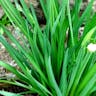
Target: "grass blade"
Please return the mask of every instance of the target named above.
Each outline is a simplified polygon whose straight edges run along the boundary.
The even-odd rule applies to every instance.
[[[66,95],[68,83],[67,82],[67,70],[68,58],[68,48],[65,53],[63,64],[62,72],[60,80],[60,85],[59,86],[61,90],[63,96],[65,96]]]

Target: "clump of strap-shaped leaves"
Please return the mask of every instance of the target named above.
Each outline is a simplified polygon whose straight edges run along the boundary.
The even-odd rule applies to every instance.
[[[12,4],[10,0],[0,0],[1,5],[4,11],[8,17],[14,27],[14,28],[18,27],[22,36],[23,33],[23,37],[22,40],[24,44],[20,44],[18,40],[14,37],[10,31],[1,24],[0,25],[0,33],[4,32],[15,45],[15,47],[10,44],[2,34],[0,36],[0,42],[4,45],[6,49],[10,54],[10,56],[14,59],[17,64],[19,68],[19,70],[18,70],[9,64],[6,63],[2,61],[0,61],[0,66],[2,66],[11,72],[15,74],[18,79],[18,81],[15,80],[11,81],[5,80],[1,78],[0,82],[7,83],[19,86],[25,88],[30,91],[17,94],[17,96],[20,96],[29,92],[30,93],[36,93],[40,95],[41,96],[89,96],[91,93],[96,91],[96,54],[95,52],[91,52],[87,50],[87,45],[91,42],[95,42],[96,22],[96,14],[93,12],[92,14],[92,7],[94,0],[90,0],[89,4],[88,5],[82,14],[80,16],[80,11],[81,5],[83,1],[81,0],[74,0],[75,4],[71,9],[70,6],[69,0],[61,0],[59,3],[58,0],[39,0],[41,6],[45,17],[46,22],[45,27],[41,28],[37,17],[35,13],[35,11],[31,3],[30,4],[30,11],[29,8],[24,1],[25,0],[13,0],[15,1],[15,5]],[[78,36],[80,27],[84,24],[85,24],[83,33],[81,37]],[[0,90],[0,94],[7,95],[5,96],[13,95],[13,93],[8,93]],[[68,35],[66,38],[66,34]],[[16,94],[14,94],[14,96],[16,96]]]

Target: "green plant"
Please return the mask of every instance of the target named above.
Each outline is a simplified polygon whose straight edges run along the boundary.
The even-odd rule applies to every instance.
[[[10,24],[10,23],[6,15],[5,15],[1,18],[0,23],[2,23],[4,25]]]
[[[19,94],[12,93],[10,92],[0,91],[0,95],[1,94],[4,96],[22,96]]]
[[[24,36],[27,41],[28,42],[23,45],[21,45],[17,39],[1,24],[0,25],[0,29],[1,29],[7,34],[10,39],[16,46],[17,47],[13,47],[10,43],[8,43],[4,37],[5,36],[0,35],[0,42],[5,46],[6,50],[10,53],[11,57],[15,60],[20,69],[21,70],[18,70],[8,64],[4,62],[0,61],[0,66],[4,67],[13,73],[18,77],[19,81],[11,81],[3,80],[1,77],[0,82],[7,83],[23,87],[27,89],[31,92],[33,93],[37,93],[42,96],[89,96],[92,92],[96,91],[96,54],[95,52],[91,52],[87,49],[87,45],[92,41],[90,40],[95,38],[96,26],[96,15],[95,13],[91,15],[92,6],[94,1],[95,0],[90,0],[90,2],[84,12],[83,12],[81,16],[79,15],[80,11],[80,7],[82,3],[82,0],[74,0],[75,4],[71,10],[70,7],[69,0],[62,0],[60,4],[57,0],[39,0],[43,10],[46,21],[46,25],[42,29],[38,23],[38,19],[36,17],[34,9],[31,3],[30,4],[30,11],[28,8],[24,1],[25,0],[20,0],[21,7],[19,7],[23,10],[21,12],[17,10],[10,1],[11,0],[0,0],[0,2],[4,11],[10,20],[14,27],[18,27],[20,29],[20,33],[24,35]],[[83,34],[80,38],[78,38],[79,30],[83,23],[85,23]],[[18,0],[14,1],[18,3]],[[21,15],[22,12],[24,16]],[[65,36],[68,35],[68,38]]]

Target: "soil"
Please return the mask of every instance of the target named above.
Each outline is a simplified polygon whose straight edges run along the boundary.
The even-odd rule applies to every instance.
[[[27,91],[29,91],[25,89],[17,86],[12,86],[14,85],[10,86],[6,84],[5,88],[3,84],[3,87],[1,88],[0,86],[0,90],[3,90],[9,92],[15,93],[19,93]],[[27,95],[22,95],[25,96],[39,96],[36,94],[25,94]],[[0,96],[2,96],[1,94]]]
[[[14,60],[10,57],[9,53],[5,50],[4,46],[0,43],[0,60],[1,60],[8,63],[9,64],[17,68],[18,68],[18,67]],[[5,85],[1,84],[0,85],[0,90],[4,90],[17,93],[17,92],[21,92],[26,91],[26,89],[15,86],[10,86],[6,84]],[[40,8],[41,7],[37,7],[39,6],[39,2],[36,1],[38,0],[30,0],[33,4],[34,8],[36,9],[37,15],[40,21],[41,20],[40,22],[39,20],[40,23],[44,20],[43,14]],[[15,78],[15,75],[11,73],[2,67],[0,67],[0,78],[12,79]],[[16,28],[15,30],[11,25],[7,27],[9,28],[8,29],[12,32],[12,34],[16,36],[17,39],[19,39],[18,35],[19,34],[15,33]],[[2,17],[3,17],[4,13],[1,7],[0,8],[0,21]],[[94,3],[93,8],[96,13],[96,0],[94,0]],[[82,6],[82,10],[84,10],[85,6],[86,6],[88,1],[88,0],[87,1],[86,3],[85,1],[83,5]],[[27,95],[24,96],[36,96],[38,95],[34,95],[29,94]],[[28,0],[25,0],[27,4],[28,6],[29,4]],[[83,28],[83,27],[80,29],[80,30],[82,34]],[[71,6],[73,4],[73,0],[71,0]],[[15,0],[11,0],[12,2]],[[6,38],[8,39],[7,36]],[[42,17],[43,19],[41,19]]]

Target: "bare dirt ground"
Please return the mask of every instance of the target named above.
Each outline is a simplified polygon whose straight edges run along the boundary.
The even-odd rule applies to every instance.
[[[17,66],[14,60],[13,61],[9,54],[1,43],[0,44],[0,60],[1,60],[8,63],[13,66],[16,67]],[[1,67],[0,68],[0,77],[1,77],[5,75],[7,78],[9,73],[9,77],[10,76],[9,72],[8,74],[3,74],[6,72],[6,69],[5,69]],[[8,26],[8,28],[13,34],[13,36],[14,34],[17,39],[18,37],[16,33],[15,30],[12,26]],[[39,3],[38,4],[37,0],[30,0],[33,4],[35,8],[37,7]],[[0,8],[0,20],[4,14],[4,13],[1,7]],[[84,2],[81,8],[81,10],[84,10],[85,6],[86,8],[87,2]],[[96,0],[94,2],[93,8],[95,12],[96,10]],[[25,0],[27,4],[29,4],[28,1],[29,0]],[[73,0],[70,1],[72,6],[73,3]],[[82,33],[83,29],[83,28],[81,28],[80,30]],[[40,9],[36,8],[38,9],[37,12],[39,10],[40,11]],[[11,0],[12,2],[15,0]],[[41,14],[42,16],[42,11]],[[86,1],[87,1],[88,0],[86,0]],[[41,12],[39,12],[39,13],[40,13]]]
[[[15,67],[18,68],[17,65],[14,60],[11,58],[9,54],[1,43],[0,43],[0,60],[2,60],[2,61],[6,62],[11,65]],[[5,76],[8,79],[14,78],[16,76],[9,72],[5,69],[3,67],[0,67],[0,78],[2,78],[2,77],[4,78]],[[15,29],[12,26],[9,26],[9,28],[8,28],[14,35],[17,36],[16,38],[18,38],[18,35],[17,34],[15,34]],[[32,2],[35,8],[38,6],[39,3],[37,2],[37,0],[31,0],[32,3]],[[1,7],[0,7],[0,21],[2,17],[4,15],[4,13]],[[94,0],[93,10],[96,12],[96,0]],[[85,6],[87,5],[87,2],[84,2],[84,4],[82,5],[82,10],[84,10]],[[4,87],[4,85],[0,84],[0,87]],[[27,4],[30,4],[28,3],[28,0],[25,0]],[[73,4],[73,0],[71,0],[71,4]],[[83,28],[81,28],[81,32],[83,31]],[[28,95],[28,96],[32,96],[32,95]],[[37,12],[38,12],[38,10],[41,11],[37,8],[38,9]],[[13,2],[14,0],[12,0]],[[18,87],[17,89],[19,89]],[[16,87],[15,88],[16,89]],[[41,14],[42,15],[42,14]],[[7,37],[6,37],[7,38]],[[13,88],[13,87],[12,87]],[[23,91],[24,91],[24,90]],[[27,96],[27,95],[26,95]]]

